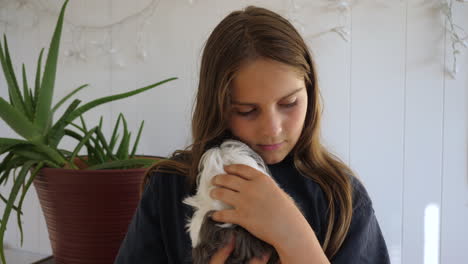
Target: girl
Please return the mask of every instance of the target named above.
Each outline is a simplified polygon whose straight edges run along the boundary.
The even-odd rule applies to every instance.
[[[214,221],[238,224],[260,239],[273,246],[283,264],[298,263],[389,263],[388,251],[374,212],[371,200],[362,184],[357,180],[351,169],[324,148],[320,141],[320,128],[321,108],[319,90],[314,62],[302,37],[288,21],[279,15],[266,9],[250,6],[243,10],[232,12],[215,28],[205,45],[201,63],[198,92],[196,99],[192,123],[193,144],[185,150],[175,152],[171,159],[159,163],[149,170],[142,187],[142,198],[115,261],[116,264],[145,263],[191,263],[191,248],[190,239],[185,229],[186,220],[193,214],[192,209],[182,203],[184,198],[195,193],[197,168],[201,156],[208,149],[219,144],[228,137],[243,141],[258,153],[268,165],[273,179],[245,165],[231,165],[225,167],[226,173],[213,178],[213,183],[217,186],[210,195],[214,198],[231,205],[235,208],[216,212],[211,216]],[[214,255],[210,263],[223,264],[233,249],[231,242]],[[269,256],[265,255],[263,259],[254,259],[249,263],[267,263]]]

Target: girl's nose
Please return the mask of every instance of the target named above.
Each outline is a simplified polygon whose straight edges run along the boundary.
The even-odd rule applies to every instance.
[[[279,136],[281,134],[282,130],[282,125],[281,116],[273,111],[266,113],[263,114],[261,119],[259,123],[260,129],[262,136],[269,138],[275,138]],[[271,142],[274,143],[276,142]]]

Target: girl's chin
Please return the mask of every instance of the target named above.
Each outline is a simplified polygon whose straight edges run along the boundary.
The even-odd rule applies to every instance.
[[[285,157],[286,155],[279,154],[274,154],[270,153],[269,155],[261,155],[266,164],[271,165],[281,162]]]

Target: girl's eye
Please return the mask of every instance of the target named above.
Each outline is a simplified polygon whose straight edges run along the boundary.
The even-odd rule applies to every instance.
[[[297,100],[295,100],[295,101],[291,103],[283,104],[281,106],[286,108],[290,108],[296,106],[297,104]]]
[[[249,111],[237,111],[237,114],[241,116],[247,116],[253,113],[254,113],[255,109],[253,109]]]

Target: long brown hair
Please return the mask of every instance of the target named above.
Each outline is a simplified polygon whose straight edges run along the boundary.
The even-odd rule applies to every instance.
[[[320,123],[322,111],[321,98],[316,75],[316,68],[307,45],[291,23],[279,15],[267,9],[251,6],[242,10],[232,12],[217,25],[206,42],[201,63],[198,90],[194,107],[192,122],[192,145],[183,150],[179,150],[173,153],[172,157],[157,164],[148,170],[142,189],[153,171],[166,171],[186,175],[190,186],[195,185],[199,160],[207,149],[230,136],[227,126],[230,103],[230,85],[240,67],[258,58],[268,58],[284,63],[293,67],[304,76],[308,97],[308,107],[302,134],[293,150],[294,164],[301,173],[317,182],[324,192],[328,201],[328,224],[322,248],[330,259],[335,255],[344,240],[350,225],[352,216],[352,190],[350,176],[355,174],[339,158],[327,151],[320,141]]]

